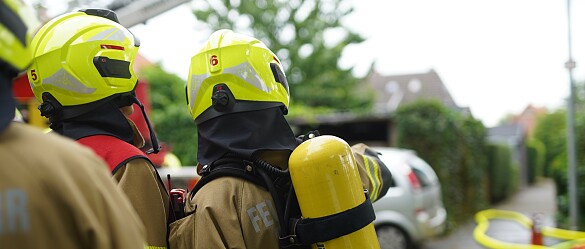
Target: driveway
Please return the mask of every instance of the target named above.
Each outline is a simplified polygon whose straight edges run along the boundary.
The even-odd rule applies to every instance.
[[[495,209],[507,210],[519,212],[529,217],[537,213],[541,213],[545,216],[543,221],[545,226],[554,226],[554,216],[556,212],[556,191],[553,181],[549,179],[545,179],[540,181],[534,185],[522,189],[512,197],[505,201],[493,207]],[[469,217],[471,218],[464,224],[447,236],[431,240],[422,245],[420,249],[485,249],[473,239],[473,232],[476,224],[473,217]],[[490,221],[490,226],[487,232],[489,236],[502,241],[523,244],[530,244],[531,236],[530,231],[513,222],[500,220]],[[546,245],[553,244],[557,242],[545,238],[544,243]]]

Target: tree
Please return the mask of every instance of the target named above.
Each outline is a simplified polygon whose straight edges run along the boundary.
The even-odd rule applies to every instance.
[[[265,0],[253,1],[225,0],[206,0],[193,12],[198,19],[207,23],[212,30],[227,29],[251,35],[261,40],[274,51],[282,62],[290,85],[292,101],[313,107],[330,107],[343,110],[370,109],[374,93],[368,88],[359,84],[364,81],[352,75],[352,69],[339,69],[338,62],[344,48],[350,44],[362,42],[363,38],[341,25],[341,18],[354,10],[341,0],[326,1],[322,0],[303,1]],[[333,34],[342,37],[334,41],[330,38]]]
[[[550,176],[555,180],[557,195],[557,209],[558,211],[557,220],[559,227],[568,227],[568,222],[569,198],[567,181],[568,175],[567,136],[567,114],[566,109],[560,109],[539,119],[535,131],[535,137],[542,141],[545,147],[545,176]],[[577,167],[576,174],[578,186],[577,190],[579,210],[576,211],[580,213],[585,212],[585,185],[580,183],[585,182],[585,168],[581,166],[585,164],[585,147],[585,116],[583,112],[585,109],[585,82],[576,84],[575,113],[575,133],[576,151],[577,155],[576,162]],[[585,216],[580,216],[578,223],[580,229],[585,228]]]
[[[171,148],[173,153],[178,156],[183,165],[196,165],[197,145],[197,132],[196,127],[189,113],[189,109],[185,100],[185,81],[176,75],[166,72],[158,65],[153,67],[143,69],[141,73],[146,79],[150,86],[150,98],[152,111],[150,115],[154,124],[158,139],[168,144]]]

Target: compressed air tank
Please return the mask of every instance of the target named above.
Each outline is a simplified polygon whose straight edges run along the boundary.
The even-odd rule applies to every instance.
[[[334,136],[322,135],[305,141],[294,150],[289,159],[289,170],[303,218],[319,218],[349,210],[363,203],[366,199],[355,159],[349,145],[344,140]],[[380,249],[373,224],[371,223],[354,232],[328,241],[324,241],[311,245],[315,249]]]

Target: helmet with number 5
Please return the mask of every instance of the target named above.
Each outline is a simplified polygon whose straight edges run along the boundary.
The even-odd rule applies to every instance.
[[[138,39],[126,28],[119,24],[116,14],[112,10],[102,9],[87,9],[71,13],[64,14],[53,19],[44,25],[34,37],[32,43],[34,57],[32,65],[28,71],[28,76],[33,92],[38,100],[42,103],[40,107],[41,115],[48,117],[52,124],[65,120],[71,120],[97,109],[107,103],[113,103],[118,107],[130,106],[134,103],[140,107],[150,131],[150,136],[154,152],[158,152],[158,143],[143,106],[138,100],[134,92],[138,79],[132,68],[140,43]]]
[[[187,100],[193,119],[199,124],[208,120],[225,114],[265,109],[280,106],[286,115],[289,102],[289,87],[280,61],[275,54],[260,41],[252,37],[232,32],[231,30],[219,30],[212,34],[202,49],[192,58],[187,86]]]
[[[115,13],[109,10],[95,9],[87,9],[82,11],[65,14],[53,19],[41,28],[32,41],[34,56],[33,63],[28,73],[29,80],[34,94],[40,102],[46,102],[52,98],[64,107],[82,105],[94,102],[119,94],[132,92],[137,84],[137,77],[132,68],[133,61],[138,51],[139,42],[129,30],[119,24]]]

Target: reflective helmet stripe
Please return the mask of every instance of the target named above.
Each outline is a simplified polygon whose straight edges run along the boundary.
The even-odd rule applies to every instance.
[[[42,85],[51,85],[55,87],[81,94],[90,94],[95,92],[96,88],[90,88],[86,86],[79,81],[75,77],[69,74],[63,67],[56,72],[52,75],[46,78],[42,81]]]
[[[95,35],[89,39],[87,40],[90,41],[98,41],[96,40],[103,41],[109,41],[107,40],[123,42],[124,41],[126,37],[121,30],[120,30],[116,28],[110,28],[112,29],[105,30]]]
[[[260,77],[258,74],[250,64],[249,62],[245,62],[240,64],[233,67],[229,67],[224,69],[224,73],[232,74],[238,77],[244,81],[263,91],[267,93],[271,91],[266,84]]]
[[[254,69],[248,62],[244,62],[240,64],[232,67],[225,68],[222,74],[231,74],[241,79],[243,83],[247,83],[262,91],[269,93],[271,92],[271,90]],[[194,103],[200,87],[203,81],[210,76],[207,72],[206,74],[196,75],[192,75],[191,78],[190,91],[189,91],[191,102],[189,103],[191,110],[194,106]],[[236,99],[241,100],[236,97]]]

